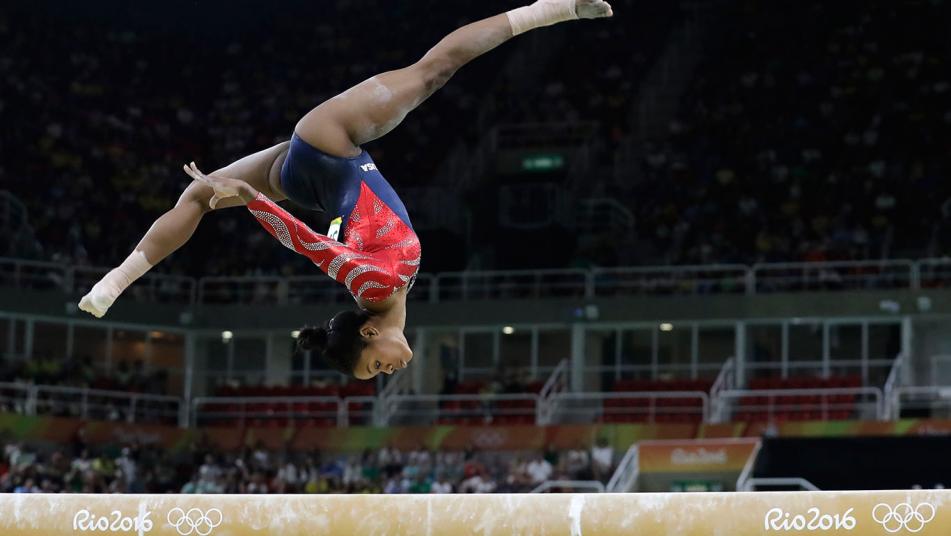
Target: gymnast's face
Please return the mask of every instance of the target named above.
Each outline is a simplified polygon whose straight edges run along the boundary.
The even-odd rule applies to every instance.
[[[398,370],[406,368],[414,356],[401,329],[380,329],[369,323],[361,327],[360,333],[367,345],[362,352],[360,359],[356,363],[354,369],[354,375],[357,379],[366,380],[374,378],[379,374],[392,374]]]

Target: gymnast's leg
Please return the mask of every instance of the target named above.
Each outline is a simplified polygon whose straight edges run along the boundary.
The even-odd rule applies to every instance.
[[[101,318],[125,289],[159,262],[186,243],[192,236],[203,216],[212,210],[210,203],[214,193],[211,187],[193,180],[186,188],[175,205],[156,220],[127,259],[101,279],[79,303],[79,309]],[[284,200],[284,194],[272,187],[273,180],[289,144],[285,142],[245,157],[213,173],[247,182],[275,201]],[[214,209],[227,208],[243,204],[238,197],[223,199],[216,203]]]
[[[359,145],[381,137],[395,128],[412,111],[446,83],[458,69],[477,57],[491,50],[515,36],[532,29],[578,18],[599,18],[613,15],[610,4],[602,0],[538,0],[534,4],[520,8],[464,26],[449,34],[425,54],[419,61],[408,67],[374,76],[316,107],[300,120],[295,131],[304,141],[334,156],[351,157],[360,153]]]

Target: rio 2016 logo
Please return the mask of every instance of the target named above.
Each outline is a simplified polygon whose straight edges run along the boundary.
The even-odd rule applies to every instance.
[[[92,513],[87,509],[82,509],[75,514],[73,520],[73,530],[84,532],[150,532],[153,527],[153,522],[150,518],[151,512],[147,511],[133,517],[123,515],[120,511],[116,510],[105,516],[98,516]]]
[[[807,509],[806,514],[792,514],[780,508],[772,508],[766,514],[764,520],[764,530],[769,531],[805,531],[852,530],[856,527],[856,520],[852,513],[855,508],[850,508],[843,514],[823,514],[817,506]]]

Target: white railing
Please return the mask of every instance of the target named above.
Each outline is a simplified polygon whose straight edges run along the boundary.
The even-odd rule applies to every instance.
[[[899,418],[903,407],[951,410],[951,386],[894,386],[889,400],[878,387],[791,389],[714,389],[713,395],[698,391],[592,392],[575,393],[554,389],[560,382],[551,380],[540,393],[445,395],[392,394],[388,396],[284,396],[198,397],[187,406],[179,397],[72,387],[42,386],[18,383],[0,383],[0,409],[30,415],[62,415],[96,419],[200,425],[257,421],[281,422],[314,421],[332,426],[453,423],[458,424],[515,424],[546,425],[556,423],[592,422],[596,419],[621,422],[727,422],[738,413],[755,414],[756,418],[869,419]],[[551,378],[558,378],[563,374],[556,371]]]
[[[478,394],[456,395],[396,395],[389,398],[387,405],[395,409],[388,414],[387,423],[397,422],[401,424],[431,424],[450,421],[467,424],[477,424],[504,423],[508,422],[537,425],[537,409],[541,400],[537,394]]]
[[[20,259],[0,258],[0,286],[4,286],[40,290],[56,290],[73,294],[81,294],[86,292],[110,269],[97,267],[76,267],[58,263],[30,261]],[[188,277],[154,274],[147,274],[128,290],[129,294],[140,301],[185,304],[194,304],[196,300],[196,280]]]
[[[212,304],[232,304],[236,303],[266,305],[295,305],[315,303],[351,303],[353,299],[347,290],[338,283],[324,275],[308,276],[272,277],[264,276],[242,277],[204,277],[198,280],[197,303]],[[420,301],[429,301],[433,290],[435,277],[428,274],[420,274],[417,278],[411,298]]]
[[[934,385],[930,386],[904,386],[896,387],[893,394],[891,413],[893,419],[901,419],[901,412],[906,409],[916,410],[930,414],[938,410],[942,410],[946,416],[951,414],[951,385]]]
[[[612,493],[627,493],[632,491],[639,475],[639,452],[638,445],[634,444],[628,450],[620,461],[607,485],[606,491]]]
[[[838,261],[815,263],[789,263],[757,264],[752,267],[755,292],[780,292],[834,290],[902,289],[917,288],[918,281],[916,263],[910,260],[883,260],[879,261]]]
[[[558,422],[564,423],[583,422],[591,422],[599,416],[605,420],[611,420],[615,417],[626,422],[630,419],[652,423],[665,420],[706,421],[709,409],[709,394],[699,391],[657,391],[653,392],[566,392],[553,395],[550,403],[557,405]]]
[[[554,488],[569,489],[573,491],[588,490],[597,493],[601,493],[605,492],[605,487],[603,483],[593,480],[589,481],[571,480],[555,480],[553,481],[547,481],[532,489],[530,493],[545,493]]]
[[[751,480],[757,458],[762,447],[763,442],[760,438],[755,444],[752,452],[738,477],[735,487],[736,491],[747,491],[751,490],[751,484],[748,483]]]
[[[946,288],[951,287],[951,257],[923,259],[916,262],[915,269],[915,284],[914,288]]]
[[[378,398],[368,396],[343,397],[329,396],[294,396],[272,397],[199,397],[192,400],[191,422],[194,427],[212,424],[244,424],[257,421],[265,422],[288,423],[299,421],[343,427],[355,424],[370,424]]]
[[[49,415],[79,417],[84,419],[117,420],[133,423],[139,422],[154,423],[180,424],[182,400],[178,397],[129,392],[85,388],[36,385],[17,383],[0,383],[0,406],[8,410],[27,415]]]
[[[556,400],[552,398],[561,393],[567,391],[570,379],[568,374],[569,360],[562,359],[545,383],[539,393],[540,402],[537,411],[537,420],[540,425],[546,425],[550,423],[554,412],[557,410]]]
[[[404,395],[408,395],[412,393],[412,388],[411,375],[405,374],[397,374],[391,376],[385,387],[379,392],[378,396],[379,402],[376,407],[377,411],[373,418],[374,424],[378,426],[384,426],[389,422],[390,418],[396,410],[400,401],[394,399],[395,396]]]
[[[731,391],[736,389],[736,358],[731,357],[724,362],[719,374],[717,374],[717,378],[710,387],[710,398],[713,399],[713,407],[709,416],[715,421],[722,420],[721,412],[724,410],[719,397],[720,393],[724,391]]]
[[[590,291],[590,272],[582,269],[569,269],[567,270],[532,270],[468,272],[453,272],[441,273],[435,278],[436,301],[462,301],[498,299],[529,299],[563,297],[586,297]]]
[[[749,389],[720,391],[717,395],[717,422],[723,422],[730,419],[737,413],[747,413],[760,414],[770,420],[788,412],[814,414],[815,419],[827,420],[834,414],[846,412],[849,419],[861,418],[882,420],[884,416],[883,391],[876,387],[855,387],[851,388],[765,389]]]
[[[899,354],[894,361],[883,388],[883,394],[885,402],[883,417],[888,420],[893,420],[898,418],[897,409],[898,403],[897,398],[898,394],[897,389],[901,387],[903,382],[903,374],[906,358],[905,354]]]
[[[883,289],[951,288],[951,259],[923,259],[918,261],[903,260],[760,264],[753,266],[733,265],[634,267],[583,269],[451,272],[436,274],[419,274],[410,300],[435,302],[504,299],[529,299],[566,297],[587,298],[606,296],[723,294]],[[344,288],[322,275],[283,277],[207,277],[198,279],[149,273],[131,287],[129,292],[143,301],[183,304],[227,304],[242,303],[278,305],[316,303],[348,303],[352,299]],[[109,269],[92,267],[74,267],[57,263],[0,258],[0,286],[59,291],[75,294],[85,293]]]
[[[591,271],[593,279],[592,286],[596,296],[647,295],[738,294],[750,292],[753,284],[750,279],[750,269],[743,265],[708,265],[700,266],[644,267],[596,268]]]

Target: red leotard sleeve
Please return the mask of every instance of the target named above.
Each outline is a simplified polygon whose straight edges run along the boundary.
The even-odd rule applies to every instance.
[[[399,276],[386,267],[385,259],[379,259],[372,253],[355,249],[321,234],[316,233],[265,196],[259,193],[255,199],[247,204],[248,209],[265,229],[286,247],[307,257],[319,268],[332,278],[347,287],[354,296],[372,301],[378,301],[391,295],[403,283]]]

